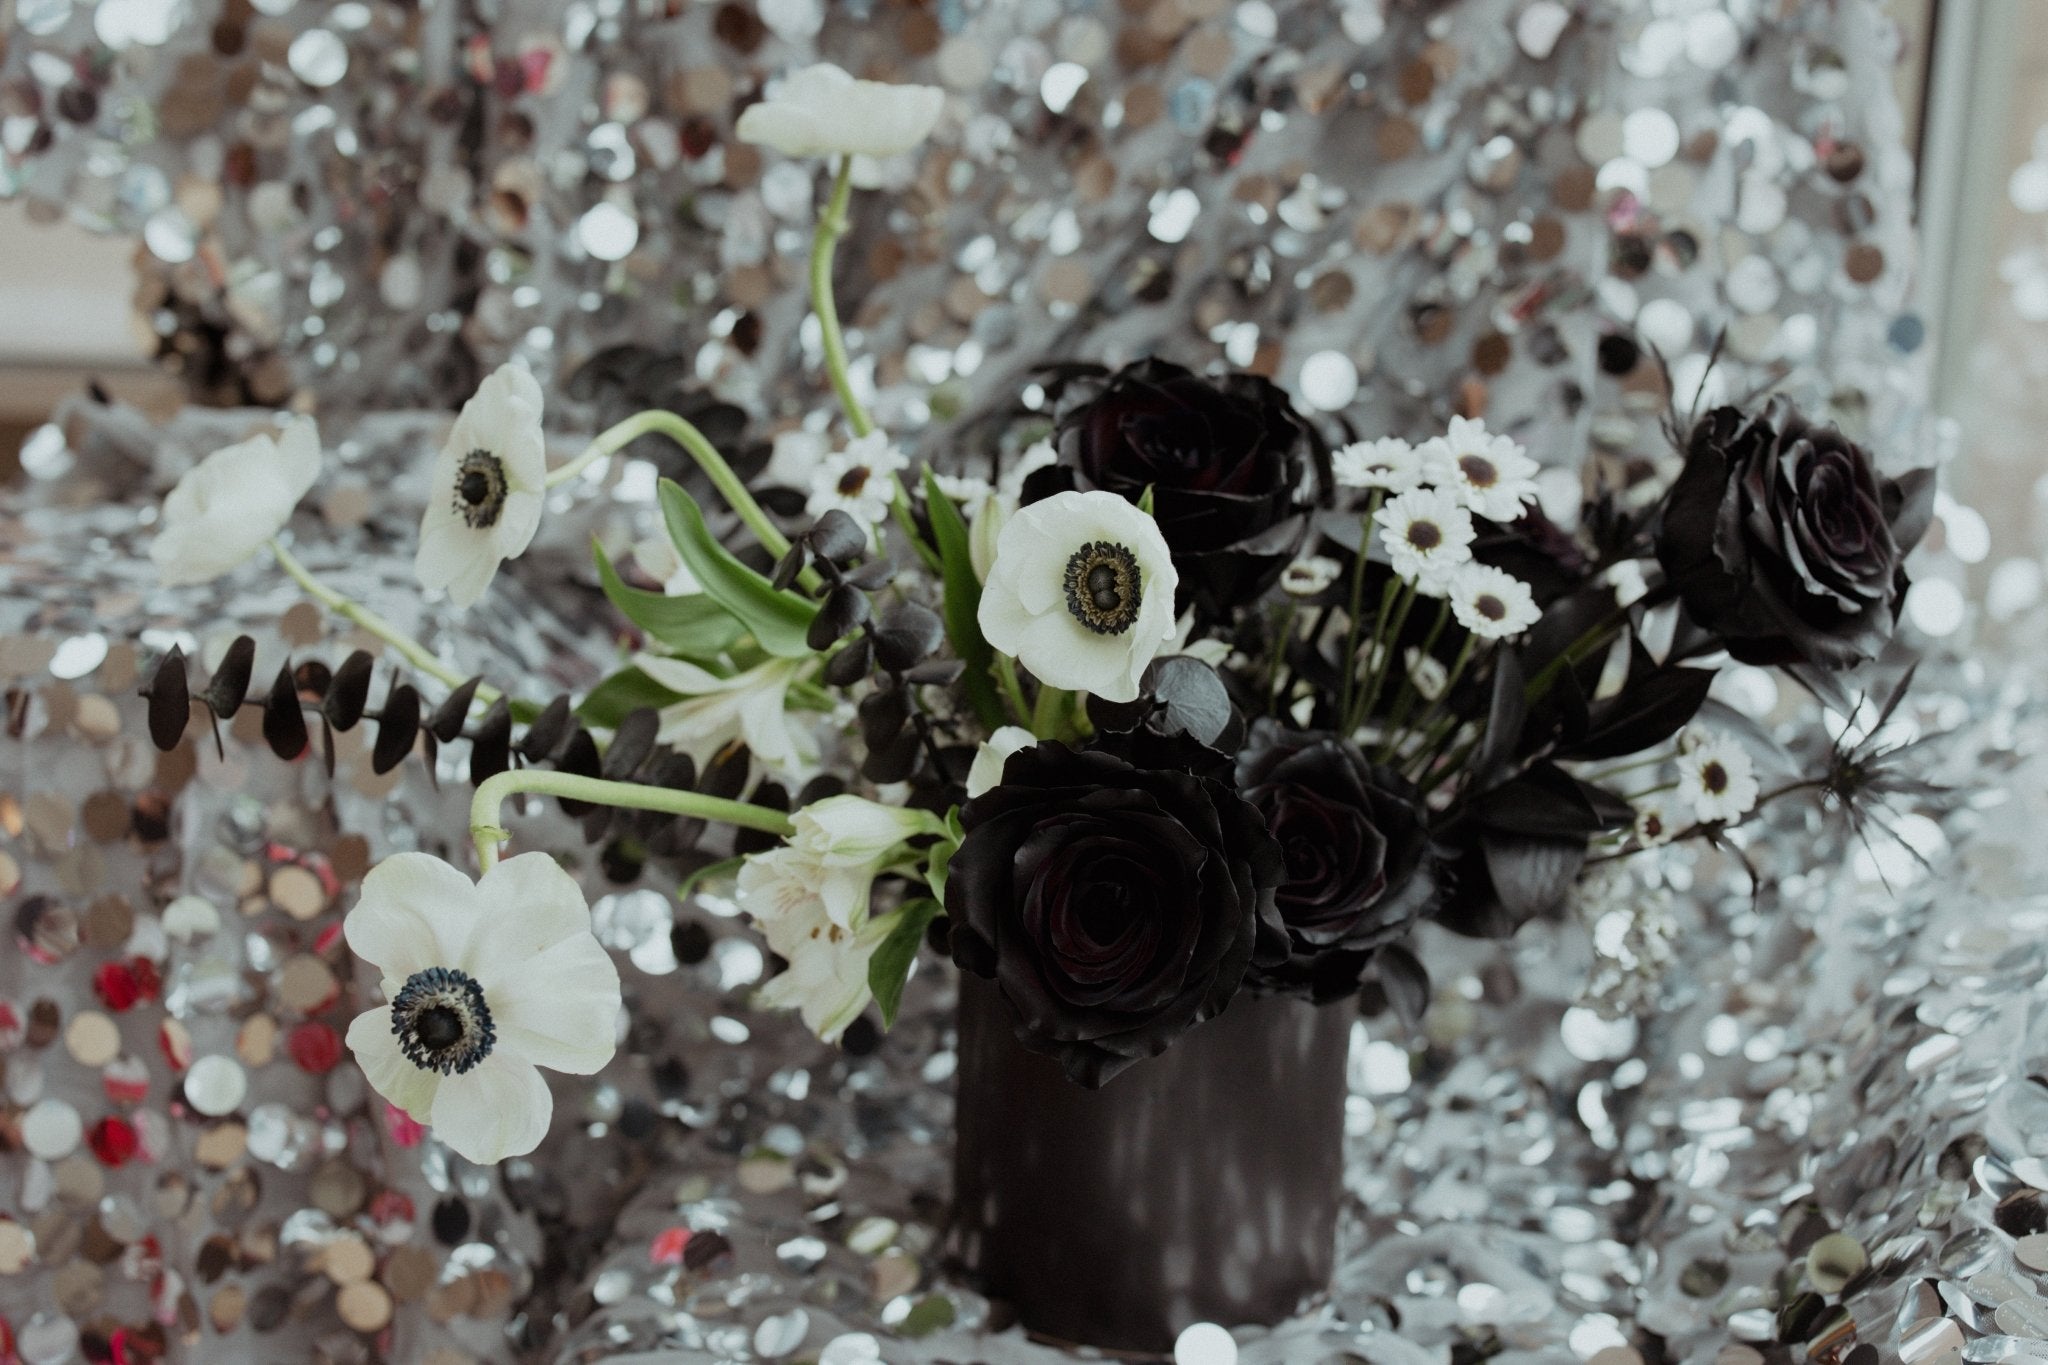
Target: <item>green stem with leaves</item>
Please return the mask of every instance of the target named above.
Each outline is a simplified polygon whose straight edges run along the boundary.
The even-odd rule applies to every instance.
[[[664,410],[650,409],[626,419],[599,435],[581,456],[549,474],[547,484],[552,488],[575,477],[593,460],[609,456],[644,434],[664,434],[681,446],[770,555],[778,558],[789,551],[790,542],[766,515],[744,483],[705,435],[684,417]]]
[[[471,804],[470,825],[481,873],[488,873],[497,862],[499,845],[511,836],[499,823],[504,799],[522,792],[629,809],[648,810],[730,824],[787,838],[795,828],[786,814],[759,806],[690,792],[537,769],[509,769],[488,779],[477,788]]]

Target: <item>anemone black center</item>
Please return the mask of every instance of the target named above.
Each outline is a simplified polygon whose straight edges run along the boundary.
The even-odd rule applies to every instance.
[[[1129,629],[1136,621],[1142,598],[1142,573],[1132,553],[1126,547],[1112,542],[1098,541],[1082,545],[1070,558],[1065,566],[1063,587],[1069,611],[1085,628],[1097,634],[1118,635]]]
[[[1466,455],[1459,458],[1458,464],[1465,481],[1474,488],[1490,488],[1499,481],[1499,473],[1493,462],[1481,456]]]
[[[494,1024],[480,985],[468,974],[455,969],[435,967],[411,975],[391,1002],[392,1026],[402,1052],[415,1066],[445,1075],[466,1073],[488,1056],[495,1042]]]
[[[496,524],[503,511],[507,488],[502,462],[498,457],[483,449],[473,449],[465,456],[458,468],[455,483],[454,508],[467,525],[474,529],[486,529]]]

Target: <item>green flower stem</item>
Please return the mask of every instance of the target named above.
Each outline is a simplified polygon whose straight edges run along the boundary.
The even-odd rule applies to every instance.
[[[1066,738],[1073,731],[1071,722],[1074,694],[1041,682],[1035,705],[1031,715],[1030,729],[1040,740]]]
[[[1385,762],[1392,756],[1398,746],[1404,724],[1419,694],[1404,660],[1401,666],[1401,684],[1396,695],[1397,701],[1389,721],[1388,732],[1379,754],[1380,761]],[[1439,609],[1418,651],[1418,658],[1428,659],[1448,620],[1451,609],[1448,597],[1440,600]],[[1468,635],[1467,650],[1471,646]]]
[[[1437,696],[1416,721],[1415,732],[1425,737],[1416,752],[1427,756],[1444,737],[1435,728],[1446,723],[1455,729],[1456,718],[1441,716],[1453,690],[1472,658],[1477,644],[1477,636],[1468,635]]]
[[[1416,583],[1402,583],[1403,590],[1393,612],[1392,624],[1382,633],[1382,623],[1376,622],[1373,639],[1373,656],[1380,656],[1369,659],[1367,676],[1369,681],[1355,716],[1350,718],[1346,727],[1347,733],[1360,727],[1369,719],[1391,672],[1392,659],[1398,647],[1400,635],[1418,595]]]
[[[666,410],[651,409],[631,416],[598,436],[580,457],[552,472],[545,481],[551,487],[568,481],[595,459],[609,456],[644,434],[658,433],[668,436],[689,454],[731,508],[749,528],[770,555],[779,558],[789,550],[790,542],[765,514],[743,482],[704,434],[685,418]]]
[[[498,846],[510,836],[499,823],[502,802],[515,793],[531,793],[630,809],[648,810],[727,823],[788,838],[794,826],[786,814],[754,805],[690,792],[536,769],[509,769],[488,779],[477,788],[471,806],[470,822],[480,873],[488,872],[498,861]]]
[[[322,583],[274,537],[268,544],[278,563],[314,601],[387,643],[416,668],[453,689],[468,680],[446,664],[424,646],[387,619]],[[478,702],[487,706],[499,699],[502,693],[486,684],[479,684],[475,695]]]
[[[839,402],[856,437],[867,436],[875,427],[853,390],[848,370],[847,354],[833,295],[832,272],[835,247],[849,226],[846,214],[851,192],[851,158],[840,157],[829,198],[817,224],[810,260],[809,280],[813,309],[819,321],[826,368]]]
[[[1375,489],[1369,494],[1367,506],[1361,520],[1361,538],[1355,561],[1350,593],[1345,650],[1343,657],[1337,713],[1340,722],[1349,715],[1357,665],[1363,589],[1375,516],[1382,503],[1385,490]],[[1375,618],[1375,636],[1391,600],[1389,591],[1382,594],[1380,615]],[[1312,639],[1312,645],[1319,648],[1319,642]]]
[[[1032,708],[1025,695],[1016,668],[1014,658],[996,651],[993,656],[996,679],[1012,714],[1012,720],[1019,725],[1029,726],[1032,713]]]

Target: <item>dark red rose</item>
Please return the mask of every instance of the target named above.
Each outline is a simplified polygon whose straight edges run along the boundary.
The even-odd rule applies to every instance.
[[[1319,1003],[1354,993],[1374,950],[1404,934],[1434,899],[1435,886],[1424,813],[1413,787],[1395,771],[1370,763],[1356,745],[1331,734],[1289,731],[1267,718],[1257,723],[1236,768],[1236,788],[1262,815],[1283,853],[1287,874],[1276,894],[1276,907],[1287,931],[1290,952],[1284,961],[1254,968],[1251,978],[1256,985],[1303,995]]]
[[[1907,584],[1902,561],[1923,534],[1931,517],[1934,487],[1932,470],[1914,470],[1895,480],[1878,475],[1868,454],[1831,427],[1814,427],[1779,399],[1757,417],[1728,406],[1707,414],[1693,429],[1684,470],[1666,498],[1656,533],[1656,554],[1692,621],[1718,638],[1736,659],[1761,666],[1804,662],[1835,670],[1874,658],[1890,640]]]
[[[1002,783],[961,808],[965,838],[951,861],[945,897],[952,955],[961,968],[998,981],[1023,1046],[1058,1059],[1073,1080],[1091,1088],[1168,1046],[1189,1028],[1219,1013],[1237,992],[1255,955],[1274,961],[1285,954],[1284,931],[1274,910],[1274,890],[1284,873],[1279,848],[1265,832],[1258,813],[1222,782],[1183,770],[1140,768],[1116,756],[1045,741],[1008,759]]]
[[[1313,437],[1282,391],[1263,378],[1242,373],[1207,379],[1166,361],[1147,359],[1126,366],[1096,385],[1088,397],[1062,414],[1055,436],[1061,461],[1083,487],[1111,490],[1136,503],[1151,489],[1154,514],[1181,577],[1183,604],[1190,603],[1218,616],[1264,592],[1299,545],[1304,524],[1297,516]]]

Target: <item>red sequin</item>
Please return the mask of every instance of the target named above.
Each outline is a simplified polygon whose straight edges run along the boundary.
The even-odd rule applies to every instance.
[[[116,1168],[124,1165],[136,1156],[140,1148],[139,1135],[133,1126],[121,1119],[109,1116],[93,1126],[87,1136],[88,1142],[96,1157],[106,1166]]]
[[[290,1054],[301,1069],[313,1074],[324,1074],[332,1070],[341,1059],[343,1048],[341,1037],[335,1029],[324,1023],[313,1021],[300,1024],[291,1033],[288,1043]]]

